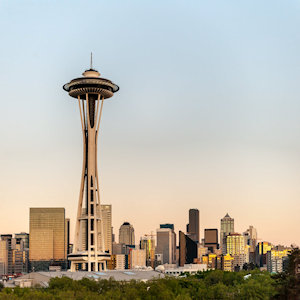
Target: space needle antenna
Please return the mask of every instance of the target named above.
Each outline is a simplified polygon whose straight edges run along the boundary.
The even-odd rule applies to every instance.
[[[90,64],[90,69],[93,69],[93,54],[91,51]]]

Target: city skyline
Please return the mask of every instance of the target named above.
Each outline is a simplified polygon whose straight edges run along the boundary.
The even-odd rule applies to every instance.
[[[282,4],[273,1],[245,3],[225,2],[184,4],[177,2],[139,4],[135,2],[91,4],[78,3],[70,15],[68,2],[63,1],[53,6],[49,3],[39,4],[32,2],[15,4],[7,2],[0,3],[0,27],[4,28],[0,53],[3,116],[0,120],[1,150],[0,189],[1,233],[28,231],[29,207],[64,207],[71,222],[71,237],[73,237],[76,214],[74,206],[78,199],[82,153],[80,126],[78,107],[60,90],[63,84],[89,66],[89,52],[94,52],[94,65],[106,76],[113,79],[123,88],[113,101],[104,106],[103,131],[100,136],[99,167],[102,204],[111,204],[113,209],[112,221],[115,235],[122,222],[127,221],[134,226],[137,238],[157,229],[161,223],[174,223],[176,232],[186,230],[188,208],[198,208],[200,212],[200,238],[204,228],[219,228],[219,220],[228,212],[235,220],[236,232],[243,232],[251,225],[258,229],[259,238],[277,244],[300,244],[299,202],[300,154],[299,87],[300,42],[297,34],[299,5],[294,1]],[[82,12],[88,8],[92,22],[78,22]],[[101,14],[101,10],[114,12],[114,17]],[[15,216],[18,222],[11,223],[10,215]],[[266,13],[272,4],[272,14]]]

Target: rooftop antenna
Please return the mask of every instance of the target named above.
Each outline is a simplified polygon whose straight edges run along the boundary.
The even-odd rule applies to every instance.
[[[91,51],[90,65],[90,69],[93,69],[93,55]]]

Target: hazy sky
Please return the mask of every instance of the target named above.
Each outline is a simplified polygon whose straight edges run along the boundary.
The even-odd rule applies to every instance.
[[[94,52],[94,65],[102,74],[120,86],[120,91],[111,99],[104,103],[99,150],[101,202],[113,205],[113,224],[116,235],[122,222],[129,221],[135,228],[137,241],[141,234],[155,231],[161,223],[175,223],[175,230],[185,230],[189,208],[199,208],[201,217],[201,238],[204,228],[219,228],[221,218],[228,212],[235,220],[235,231],[244,232],[250,224],[257,228],[260,239],[282,244],[300,243],[300,17],[300,1],[231,1],[124,1],[0,1],[0,89],[1,93],[0,136],[0,233],[11,233],[29,230],[29,207],[64,207],[73,224],[76,213],[82,164],[82,137],[78,105],[62,89],[63,84],[80,75],[89,65],[90,51]]]

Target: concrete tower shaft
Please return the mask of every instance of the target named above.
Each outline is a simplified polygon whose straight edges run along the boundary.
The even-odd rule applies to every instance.
[[[120,88],[109,80],[100,77],[100,73],[92,68],[83,73],[83,77],[74,79],[69,83],[65,84],[63,88],[68,92],[70,96],[78,100],[82,128],[83,140],[83,162],[81,182],[78,205],[73,252],[67,257],[71,262],[71,271],[81,270],[96,271],[106,268],[106,261],[110,258],[110,254],[105,252],[103,225],[101,213],[99,186],[97,163],[97,144],[104,99],[110,98]]]

